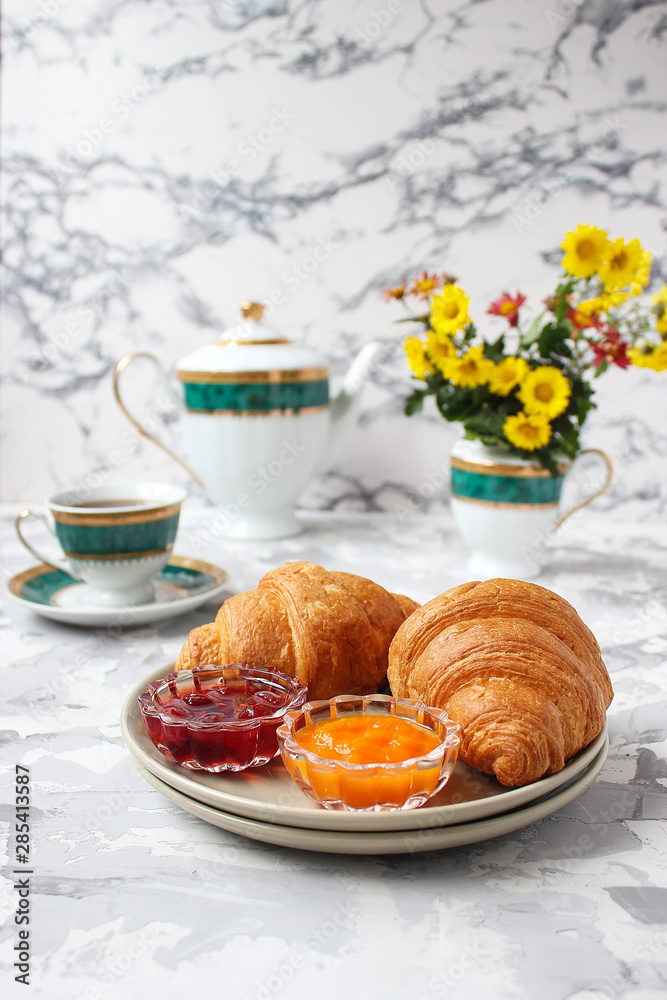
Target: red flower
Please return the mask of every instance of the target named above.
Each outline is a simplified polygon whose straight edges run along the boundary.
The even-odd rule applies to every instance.
[[[631,362],[627,355],[627,345],[618,332],[613,330],[608,330],[606,334],[605,340],[597,343],[590,340],[586,340],[594,354],[594,363],[597,368],[604,362],[611,362],[624,369],[629,367]]]
[[[391,287],[385,290],[384,295],[386,301],[390,301],[391,299],[400,300],[404,297],[405,293],[405,285],[402,285]]]
[[[520,307],[526,301],[526,297],[517,291],[516,295],[513,298],[509,293],[505,292],[489,306],[487,313],[502,316],[506,318],[512,327],[517,327],[519,316],[518,311]]]
[[[575,339],[582,330],[592,328],[598,330],[602,330],[604,325],[598,316],[594,314],[587,315],[578,311],[570,305],[567,307],[566,318],[573,324],[573,339]]]

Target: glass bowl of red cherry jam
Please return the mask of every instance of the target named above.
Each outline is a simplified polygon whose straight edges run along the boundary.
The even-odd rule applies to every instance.
[[[295,677],[267,668],[236,664],[224,666],[211,665],[173,673],[163,679],[151,682],[137,700],[149,735],[155,746],[169,759],[186,768],[211,772],[236,771],[265,764],[279,753],[276,732],[288,710],[297,709],[305,702],[307,690]]]

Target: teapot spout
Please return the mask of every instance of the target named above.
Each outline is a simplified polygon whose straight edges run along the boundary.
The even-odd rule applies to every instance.
[[[379,356],[386,350],[387,345],[379,341],[371,341],[363,346],[353,361],[345,376],[342,387],[337,396],[332,400],[330,410],[331,425],[327,464],[330,464],[342,443],[347,432],[353,424],[362,388]]]

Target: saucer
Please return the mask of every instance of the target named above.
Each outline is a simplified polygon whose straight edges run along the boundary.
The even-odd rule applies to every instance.
[[[91,626],[120,625],[126,627],[156,622],[183,614],[218,596],[225,589],[228,578],[226,571],[213,564],[187,557],[173,556],[152,582],[155,593],[155,602],[118,608],[99,607],[89,602],[90,587],[63,571],[41,564],[12,577],[8,584],[10,595],[22,605],[47,618],[69,624]]]

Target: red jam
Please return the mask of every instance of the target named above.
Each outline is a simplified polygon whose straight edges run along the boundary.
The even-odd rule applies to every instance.
[[[293,677],[261,668],[231,666],[222,668],[200,668],[171,675],[163,680],[151,683],[139,699],[139,705],[151,740],[164,755],[185,767],[210,771],[239,770],[266,763],[279,753],[276,732],[288,708],[299,707],[305,700],[305,689]]]

